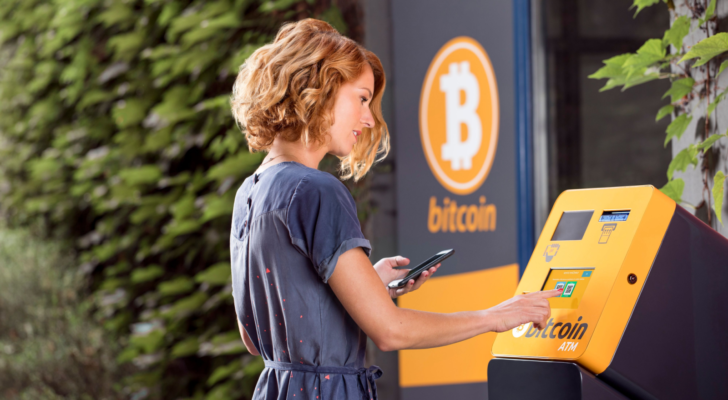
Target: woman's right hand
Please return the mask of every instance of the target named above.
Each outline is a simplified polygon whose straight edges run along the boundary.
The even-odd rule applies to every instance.
[[[504,332],[524,324],[531,323],[539,330],[544,329],[551,314],[551,310],[548,298],[561,296],[563,289],[556,289],[547,291],[540,291],[516,296],[498,305],[486,310],[487,315],[492,319],[492,331],[499,332]]]

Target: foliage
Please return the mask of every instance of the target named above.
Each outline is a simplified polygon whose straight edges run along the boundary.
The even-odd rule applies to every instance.
[[[235,190],[258,165],[263,154],[250,153],[230,114],[228,100],[237,69],[256,48],[272,40],[282,22],[317,15],[346,31],[345,14],[329,2],[306,0],[55,0],[7,0],[0,3],[0,210],[10,224],[36,226],[48,235],[68,240],[79,253],[79,263],[92,287],[95,315],[123,346],[117,361],[134,363],[141,371],[125,381],[123,389],[137,398],[241,398],[250,393],[263,364],[246,353],[237,330],[230,286],[229,233]]]
[[[118,399],[113,386],[124,370],[116,365],[113,355],[116,346],[106,335],[103,328],[86,313],[87,304],[78,294],[82,286],[82,277],[73,268],[73,258],[59,241],[46,241],[24,230],[0,228],[0,330],[0,399]]]
[[[728,33],[717,33],[715,27],[716,0],[685,3],[689,14],[676,17],[662,39],[650,39],[635,53],[622,54],[604,61],[605,65],[589,77],[593,79],[608,79],[602,91],[622,86],[622,90],[656,79],[671,79],[672,85],[662,98],[670,97],[670,103],[659,110],[655,120],[659,120],[668,115],[675,115],[666,132],[665,146],[674,138],[680,139],[696,115],[705,120],[705,131],[700,134],[701,141],[682,150],[674,157],[667,170],[669,182],[660,190],[677,202],[681,204],[685,182],[680,178],[674,178],[675,171],[685,171],[688,166],[700,166],[704,176],[703,204],[709,208],[712,200],[716,217],[722,223],[723,192],[725,176],[724,171],[717,171],[711,183],[707,172],[715,167],[710,165],[711,157],[706,156],[713,148],[717,148],[719,140],[728,136],[728,132],[711,134],[714,128],[710,121],[711,114],[728,93],[728,88],[720,92],[715,88],[718,76],[728,67],[728,59],[718,65],[728,50]],[[700,30],[707,36],[686,51],[683,41],[688,34]],[[694,99],[704,99],[708,104],[704,116],[698,115],[700,110],[690,109],[690,102]],[[659,3],[659,0],[633,0],[633,8],[637,7],[637,13],[646,7]],[[692,75],[701,72],[707,78],[696,80]],[[672,0],[663,0],[671,10],[675,8]],[[709,186],[712,182],[713,186],[711,200]],[[707,212],[710,224],[711,213]]]

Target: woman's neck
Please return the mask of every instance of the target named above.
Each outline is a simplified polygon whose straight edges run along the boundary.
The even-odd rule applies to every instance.
[[[280,162],[289,161],[295,161],[310,168],[317,169],[319,164],[326,154],[327,151],[325,146],[310,145],[306,146],[303,141],[289,142],[279,137],[277,137],[268,151],[268,159],[272,161],[267,166],[274,165]],[[272,157],[276,157],[275,161]]]

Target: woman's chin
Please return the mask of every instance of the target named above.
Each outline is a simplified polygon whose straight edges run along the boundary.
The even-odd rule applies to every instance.
[[[343,146],[333,151],[330,151],[329,154],[331,154],[337,157],[342,158],[348,156],[352,153],[353,149],[353,145],[349,146],[346,146],[348,147]]]

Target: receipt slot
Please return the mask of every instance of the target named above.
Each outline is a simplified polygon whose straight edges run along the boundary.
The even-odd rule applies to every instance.
[[[529,324],[498,334],[492,348],[494,357],[488,365],[488,391],[490,400],[517,399],[728,399],[728,240],[720,235],[652,186],[565,191],[556,201],[515,294],[558,288],[565,289],[560,297],[550,299],[552,314],[545,329],[539,331]]]

